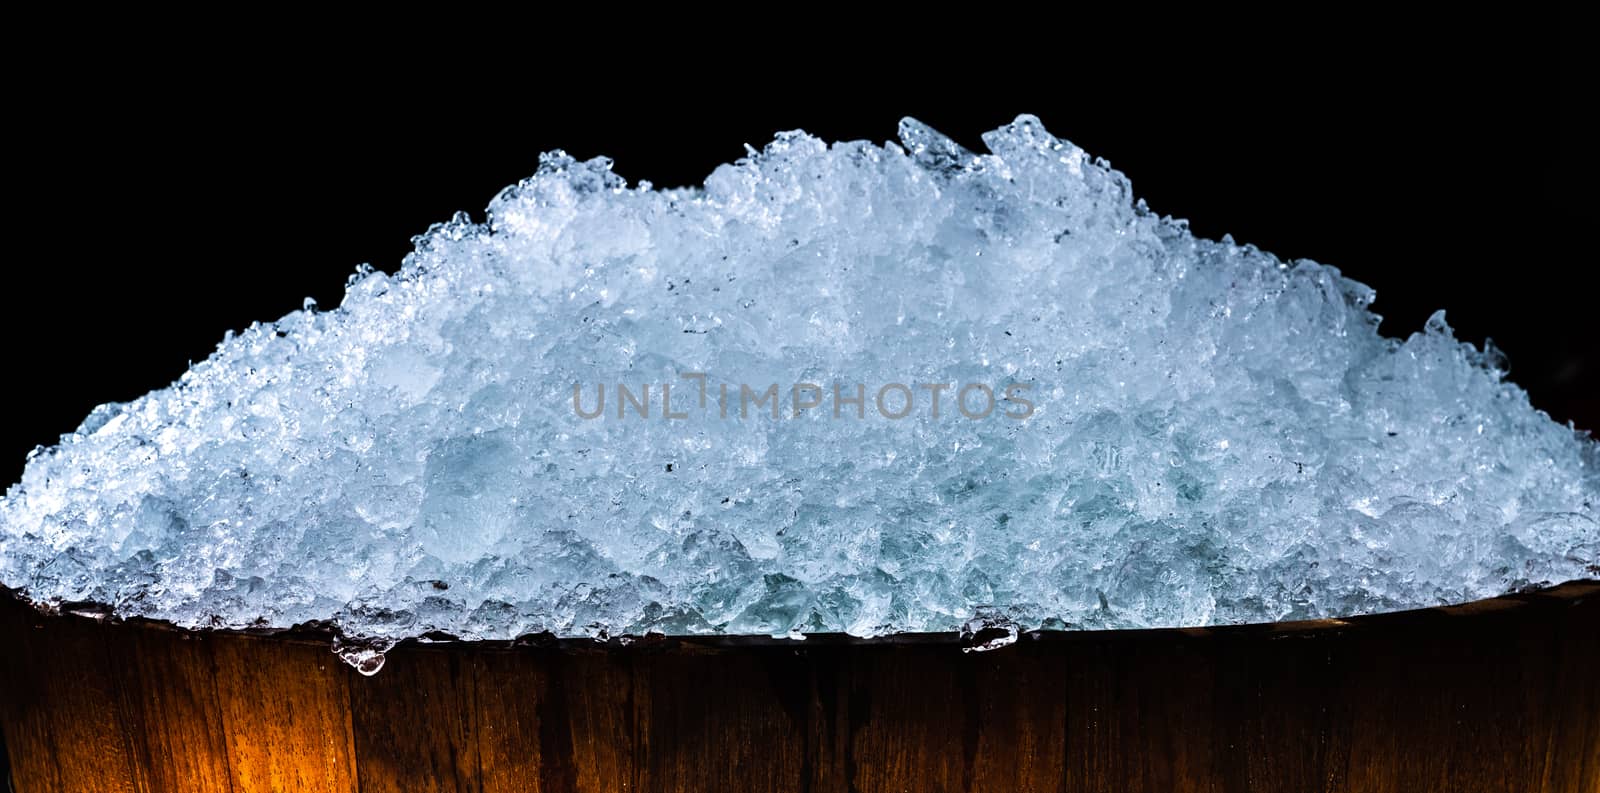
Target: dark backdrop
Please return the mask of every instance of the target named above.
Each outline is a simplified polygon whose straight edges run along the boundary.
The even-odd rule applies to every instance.
[[[947,35],[901,42],[889,53],[879,40],[816,40],[804,53],[779,56],[758,35],[732,39],[732,50],[642,48],[622,67],[580,79],[618,49],[564,50],[537,38],[442,53],[389,43],[352,42],[330,58],[275,44],[130,44],[97,53],[97,68],[83,73],[53,68],[82,53],[63,49],[16,73],[10,96],[10,232],[31,250],[12,254],[3,321],[8,413],[0,454],[0,480],[15,481],[27,451],[71,430],[93,406],[163,387],[213,348],[226,330],[281,316],[312,295],[324,307],[337,306],[345,278],[360,262],[392,271],[409,249],[409,238],[457,210],[480,211],[499,188],[533,172],[542,150],[561,147],[580,157],[607,154],[628,179],[686,186],[780,130],[802,128],[829,139],[891,139],[900,115],[914,115],[977,149],[979,134],[1025,112],[1124,171],[1155,211],[1188,218],[1198,235],[1234,237],[1280,254],[1333,264],[1377,289],[1386,334],[1407,335],[1440,307],[1465,340],[1492,338],[1509,356],[1512,378],[1557,419],[1600,429],[1589,219],[1575,203],[1581,155],[1570,144],[1580,98],[1552,16],[1526,11],[1519,17],[1474,20],[1329,19],[1265,30],[1240,26],[1061,30],[1029,42],[997,38],[984,47]]]

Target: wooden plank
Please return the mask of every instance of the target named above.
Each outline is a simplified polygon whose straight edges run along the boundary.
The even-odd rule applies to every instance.
[[[963,739],[976,742],[973,764],[973,789],[1026,792],[1063,790],[1067,750],[1065,710],[1069,701],[1067,675],[1063,673],[1060,655],[1032,652],[1006,653],[1004,649],[971,656],[963,660],[973,689],[972,735]]]
[[[1348,646],[1330,636],[1264,636],[1256,637],[1218,637],[1199,647],[1207,656],[1214,683],[1211,703],[1186,702],[1209,728],[1218,790],[1291,790],[1315,793],[1344,790],[1348,751],[1347,734],[1352,725],[1344,705]],[[1198,786],[1205,777],[1198,776],[1181,781],[1190,788]],[[1295,752],[1281,751],[1283,746],[1294,746]]]
[[[538,704],[541,755],[545,763],[541,770],[541,789],[552,792],[599,793],[639,790],[637,759],[639,755],[633,702],[634,684],[631,654],[600,651],[586,652],[538,652],[538,657],[549,675],[546,695]]]
[[[18,791],[70,791],[86,793],[128,793],[151,790],[145,762],[134,743],[140,737],[121,720],[120,693],[107,642],[113,628],[85,619],[46,619],[10,603],[3,622],[6,667],[0,685],[0,709],[14,782]]]
[[[569,793],[577,788],[570,753],[561,758],[561,764],[546,760],[543,737],[545,724],[541,717],[543,702],[549,697],[550,679],[547,653],[530,652],[482,652],[472,655],[470,664],[476,696],[472,704],[481,783],[483,793]],[[547,785],[546,778],[552,779],[555,784]]]
[[[1595,670],[1600,664],[1600,596],[1592,596],[1562,608],[1561,624],[1551,687],[1553,710],[1540,721],[1546,738],[1539,743],[1540,777],[1545,790],[1572,791],[1600,791],[1600,683]]]
[[[1227,705],[1218,699],[1214,677],[1217,663],[1209,640],[1199,642],[1179,636],[1170,641],[1098,641],[1038,648],[1065,682],[1066,694],[1063,710],[1066,748],[1061,781],[1065,789],[1119,793],[1185,790],[1211,791],[1222,789],[1218,782],[1229,753],[1238,751],[1226,744],[1219,746],[1208,715]]]
[[[139,758],[149,778],[148,791],[192,791],[196,793],[229,793],[232,788],[210,636],[116,629],[111,631],[115,671],[121,695],[119,705],[123,725],[140,751]]]
[[[642,653],[634,656],[634,713],[637,741],[634,763],[638,771],[636,789],[668,793],[715,790],[802,790],[804,783],[810,703],[806,662],[794,651],[768,647],[758,651],[695,654]]]
[[[421,650],[393,655],[378,675],[350,679],[352,723],[355,736],[355,759],[362,793],[442,793],[446,792],[479,793],[483,790],[478,746],[476,697],[472,653]]]
[[[233,788],[237,791],[299,791],[305,793],[357,793],[349,683],[355,673],[326,647],[250,637],[220,635],[213,638],[217,688]]]
[[[807,699],[806,782],[810,791],[850,790],[852,751],[852,716],[848,694],[853,672],[853,660],[860,655],[851,648],[808,646],[803,653],[809,670],[803,684],[796,680],[798,689],[802,685]]]
[[[850,788],[867,793],[902,793],[913,780],[918,790],[933,793],[974,789],[974,757],[977,747],[971,731],[976,729],[977,703],[969,663],[956,648],[944,647],[930,653],[928,648],[870,647],[853,658],[848,689],[850,720]]]

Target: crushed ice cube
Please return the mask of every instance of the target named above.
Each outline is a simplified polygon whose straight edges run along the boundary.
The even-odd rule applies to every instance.
[[[396,275],[362,268],[337,309],[306,308],[231,336],[170,388],[99,409],[56,447],[38,452],[0,504],[0,581],[42,604],[88,601],[190,627],[259,627],[328,620],[346,634],[345,658],[375,672],[388,642],[422,635],[501,640],[543,631],[565,636],[955,631],[984,609],[1002,609],[1016,630],[1194,625],[1345,615],[1474,599],[1591,574],[1600,555],[1596,442],[1534,410],[1495,354],[1455,341],[1441,314],[1403,341],[1380,336],[1371,289],[1313,261],[1285,262],[1253,247],[1199,239],[1135,201],[1126,177],[1025,117],[983,136],[990,153],[973,153],[914,120],[901,124],[901,144],[827,143],[796,131],[711,174],[701,189],[630,188],[605,161],[546,154],[537,174],[496,196],[482,225],[462,215],[427,232]]]

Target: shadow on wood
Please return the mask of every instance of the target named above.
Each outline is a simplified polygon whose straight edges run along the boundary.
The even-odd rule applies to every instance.
[[[41,614],[12,598],[0,598],[0,724],[17,792],[61,791],[784,791],[1104,791],[1111,793],[1198,791],[1598,791],[1600,782],[1600,582],[1574,582],[1554,589],[1453,607],[1343,620],[1205,629],[1038,634],[998,651],[965,654],[953,636],[920,635],[865,642],[827,636],[801,641],[671,639],[623,647],[567,642],[541,648],[478,644],[401,645],[377,677],[362,678],[310,637],[182,632],[167,627]]]

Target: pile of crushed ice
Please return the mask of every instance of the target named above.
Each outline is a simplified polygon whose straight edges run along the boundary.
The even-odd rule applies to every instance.
[[[1403,342],[1378,335],[1372,290],[1312,261],[1285,262],[1249,246],[1202,240],[1134,200],[1126,177],[1025,117],[984,137],[991,154],[972,154],[914,120],[903,121],[899,144],[830,143],[796,132],[715,171],[700,190],[628,187],[607,162],[546,155],[537,174],[495,197],[482,225],[460,216],[427,232],[396,275],[362,269],[335,311],[304,310],[231,336],[172,387],[96,411],[57,447],[38,451],[0,504],[0,582],[43,604],[89,601],[188,627],[267,627],[330,619],[360,648],[438,631],[473,640],[525,635],[888,633],[955,630],[972,619],[1027,628],[1201,625],[1355,614],[1470,600],[1538,583],[1593,576],[1600,556],[1598,444],[1534,410],[1494,356],[1454,340],[1441,315]]]

